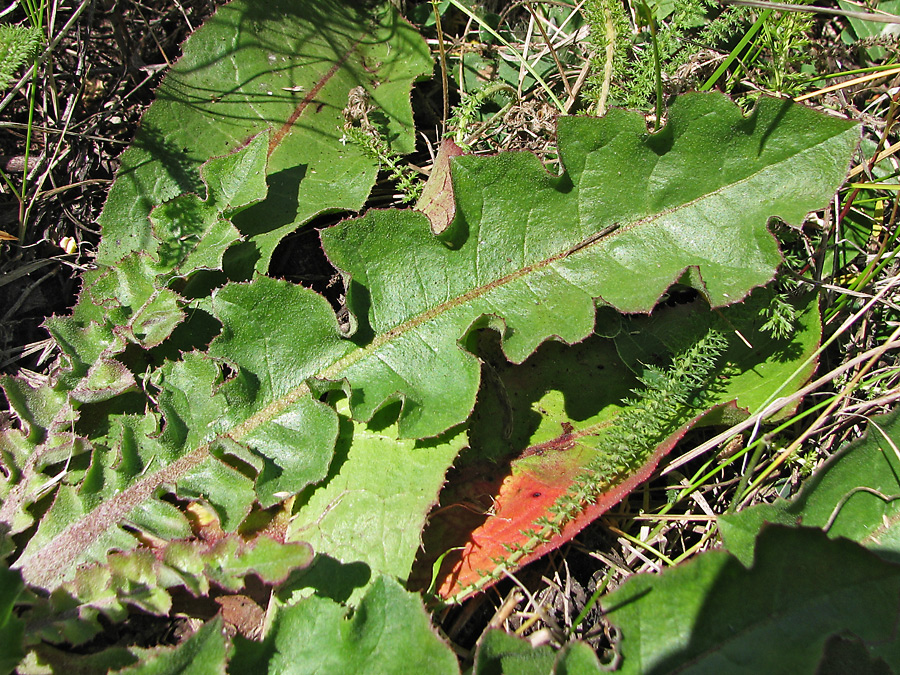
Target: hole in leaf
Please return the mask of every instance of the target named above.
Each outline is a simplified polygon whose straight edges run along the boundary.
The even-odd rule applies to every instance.
[[[226,361],[220,362],[220,367],[223,381],[226,382],[234,378],[239,372],[234,368]]]
[[[150,352],[140,346],[133,343],[128,343],[122,353],[118,355],[116,359],[122,363],[133,373],[145,373],[151,366],[156,365]]]
[[[136,415],[143,416],[147,407],[147,398],[143,391],[130,391],[118,395],[109,400],[95,403],[83,403],[79,409],[80,416],[75,425],[75,434],[88,438],[105,435],[109,432],[109,424],[111,420],[120,415]]]
[[[278,503],[266,509],[262,509],[258,504],[255,504],[238,528],[238,533],[243,537],[248,539],[263,532],[270,527],[277,516],[283,508],[282,504]]]
[[[173,290],[186,299],[207,298],[212,294],[213,290],[224,285],[228,280],[226,276],[222,271],[214,270],[197,270],[191,274],[190,278],[186,280],[177,277],[169,286],[171,290]]]
[[[398,400],[389,403],[374,414],[367,426],[376,433],[384,430],[396,422],[400,413],[402,406],[402,402]]]
[[[657,305],[657,307],[667,306],[672,307],[678,305],[687,304],[695,301],[700,297],[700,293],[694,288],[680,284],[672,285]]]
[[[224,464],[234,469],[241,474],[255,481],[259,473],[258,468],[254,466],[249,462],[234,454],[223,451],[217,451],[220,446],[213,446],[210,451]]]

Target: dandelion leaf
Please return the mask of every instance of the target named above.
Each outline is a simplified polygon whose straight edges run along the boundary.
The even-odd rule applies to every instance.
[[[763,529],[756,541],[752,566],[747,568],[726,551],[710,551],[685,564],[656,575],[637,574],[602,601],[603,613],[622,634],[618,646],[622,673],[715,672],[746,673],[771,672],[816,673],[838,655],[835,637],[855,644],[862,661],[882,665],[873,672],[889,672],[898,668],[896,626],[900,596],[900,568],[846,538],[829,539],[821,530],[771,525]]]
[[[350,90],[362,85],[382,115],[383,132],[397,152],[410,153],[414,147],[410,88],[413,81],[431,72],[432,64],[425,42],[389,3],[359,3],[334,0],[276,0],[262,4],[247,0],[227,3],[185,42],[182,56],[163,81],[131,147],[126,152],[100,221],[103,235],[97,262],[110,266],[129,253],[177,245],[159,228],[149,228],[146,220],[154,208],[185,192],[203,192],[198,168],[211,156],[226,156],[260,133],[266,141],[268,197],[234,221],[245,242],[235,254],[246,274],[266,271],[274,248],[283,237],[322,212],[360,209],[373,184],[378,166],[359,148],[339,142]]]

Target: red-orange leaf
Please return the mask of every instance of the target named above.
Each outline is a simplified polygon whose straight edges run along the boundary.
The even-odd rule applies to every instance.
[[[564,433],[553,441],[529,448],[525,453],[502,468],[496,464],[474,464],[454,475],[445,491],[441,509],[434,517],[426,541],[426,547],[437,539],[444,549],[461,546],[463,550],[450,552],[444,560],[439,577],[438,593],[443,598],[462,599],[475,590],[481,590],[494,580],[477,589],[472,587],[498,566],[494,559],[505,559],[510,555],[507,546],[527,543],[528,537],[524,532],[539,527],[536,523],[572,485],[574,479],[595,452],[589,443],[590,434]],[[610,489],[597,497],[596,501],[563,527],[560,533],[534,549],[517,562],[516,567],[526,564],[561,546],[650,477],[662,459],[693,425],[698,417],[672,434],[652,452],[645,463]]]

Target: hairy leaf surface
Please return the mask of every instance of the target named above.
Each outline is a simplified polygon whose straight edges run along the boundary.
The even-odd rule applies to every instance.
[[[165,616],[177,606],[179,594],[189,593],[194,596],[209,596],[211,590],[236,592],[244,588],[245,578],[251,574],[266,585],[276,585],[284,581],[291,572],[308,566],[313,558],[311,547],[302,543],[283,543],[266,535],[247,541],[236,535],[226,535],[207,542],[199,539],[158,541],[155,546],[126,552],[111,552],[103,562],[79,568],[72,581],[62,585],[48,598],[34,601],[23,616],[27,628],[26,641],[30,647],[39,641],[50,644],[82,645],[104,630],[104,624],[120,622],[133,610]]]
[[[323,243],[330,258],[349,278],[347,304],[361,322],[355,340],[366,345],[340,371],[350,384],[353,416],[366,421],[386,400],[399,396],[405,403],[400,418],[400,434],[418,437],[434,435],[466,418],[471,409],[479,377],[479,362],[456,345],[473,327],[490,323],[501,331],[505,355],[520,363],[543,341],[552,337],[573,344],[593,331],[595,298],[625,312],[647,312],[676,280],[696,287],[715,308],[733,303],[772,278],[781,258],[766,222],[774,216],[797,225],[809,211],[825,202],[846,173],[845,161],[856,142],[857,131],[847,124],[774,99],[762,99],[749,119],[721,95],[686,95],[670,108],[668,125],[657,134],[648,134],[640,114],[613,110],[604,119],[560,118],[559,151],[565,171],[558,177],[548,174],[531,153],[508,153],[490,157],[465,156],[454,159],[453,186],[457,202],[456,218],[441,238],[432,237],[426,216],[413,212],[375,211],[322,232]]]

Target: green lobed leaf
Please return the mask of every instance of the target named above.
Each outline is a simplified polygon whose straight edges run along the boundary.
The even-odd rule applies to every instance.
[[[331,600],[314,596],[281,611],[274,628],[275,653],[267,665],[270,675],[306,674],[315,672],[328,673],[396,673],[425,672],[437,675],[460,672],[455,655],[436,635],[418,596],[406,591],[396,582],[383,575],[375,580],[353,613]],[[265,672],[264,664],[256,664],[256,672]]]
[[[222,323],[222,332],[210,345],[209,354],[226,360],[239,368],[238,374],[222,391],[223,414],[202,428],[218,424],[228,430],[228,438],[241,444],[266,461],[257,481],[257,491],[264,507],[324,478],[331,460],[338,431],[338,421],[333,409],[317,400],[315,388],[308,383],[323,365],[341,357],[351,345],[342,338],[334,313],[324,298],[302,287],[262,277],[247,285],[232,284],[216,291],[213,297],[213,310]],[[250,405],[246,405],[250,391],[255,397]]]
[[[288,531],[288,539],[308,542],[318,554],[325,554],[343,563],[364,562],[374,575],[383,574],[403,580],[407,579],[416,553],[421,545],[421,534],[426,518],[444,482],[445,473],[467,440],[463,430],[456,428],[427,443],[398,438],[396,423],[363,425],[349,421],[345,401],[338,405],[341,422],[334,462],[325,481],[298,496]],[[355,605],[364,589],[359,587],[348,600],[348,604]]]
[[[164,550],[164,564],[177,571],[186,580],[191,574],[198,580],[187,586],[204,594],[208,592],[209,580],[225,590],[237,591],[243,587],[243,577],[252,573],[265,583],[274,585],[282,582],[295,570],[307,567],[313,560],[312,548],[306,543],[284,543],[267,536],[261,536],[247,543],[235,537],[223,538],[207,548],[194,542],[173,542]]]
[[[824,528],[830,538],[843,537],[857,542],[888,560],[900,563],[900,459],[896,453],[900,442],[900,409],[889,414],[871,418],[865,438],[849,444],[826,462],[806,481],[797,495],[789,501],[779,498],[774,503],[757,505],[737,513],[719,516],[718,523],[726,548],[746,565],[753,561],[753,542],[764,523]]]
[[[103,381],[91,376],[98,363],[109,363],[108,357],[121,353],[130,342],[148,348],[159,346],[185,318],[183,299],[169,287],[175,277],[188,277],[197,271],[219,269],[226,249],[241,236],[228,218],[264,198],[268,192],[265,182],[268,142],[265,134],[259,134],[234,153],[208,160],[198,170],[206,192],[205,199],[193,193],[184,194],[154,208],[149,217],[156,239],[144,249],[126,256],[115,264],[86,275],[83,291],[71,317],[49,319],[46,325],[71,360],[73,369],[79,375],[88,367],[87,375],[77,385],[87,391],[79,400],[89,402],[120,393],[103,386]]]
[[[283,543],[267,536],[259,536],[249,542],[235,535],[227,535],[209,543],[196,538],[163,542],[155,550],[145,549],[110,553],[102,563],[79,567],[72,581],[62,584],[47,600],[35,601],[23,615],[30,644],[39,640],[53,644],[66,643],[77,645],[87,642],[104,629],[104,620],[113,623],[124,620],[131,606],[149,614],[166,615],[172,610],[174,590],[182,589],[195,596],[208,596],[212,589],[234,591],[242,590],[246,575],[254,574],[263,584],[274,585],[283,582],[292,572],[307,567],[313,559],[312,549],[305,543]]]
[[[68,392],[51,387],[36,387],[18,378],[3,376],[0,381],[10,405],[29,441],[35,444],[42,442],[47,431],[60,431],[71,423],[75,418],[68,400]]]
[[[620,649],[623,673],[717,672],[740,673],[782,672],[815,674],[829,637],[848,634],[860,640],[870,658],[883,658],[895,670],[900,663],[896,631],[900,599],[900,568],[846,539],[829,539],[820,530],[774,526],[765,528],[757,539],[753,565],[749,570],[724,550],[703,553],[692,561],[656,575],[635,575],[601,602],[606,616],[621,632]]]
[[[74,567],[66,564],[59,566],[60,560],[104,560],[109,549],[128,550],[138,544],[136,538],[118,526],[124,524],[140,527],[149,523],[151,532],[158,536],[172,538],[186,537],[190,534],[187,522],[175,507],[150,497],[158,496],[159,483],[149,484],[141,481],[141,475],[150,467],[168,463],[156,439],[159,420],[154,414],[141,416],[119,415],[110,417],[108,434],[95,438],[89,457],[80,456],[76,471],[69,463],[50,507],[40,520],[36,531],[28,540],[17,566],[24,567],[33,564],[38,578],[57,579],[74,574]],[[116,507],[126,510],[131,519],[121,518],[111,523],[103,522],[103,511]],[[39,473],[29,487],[39,495],[47,490],[47,476]],[[4,502],[0,514],[5,515],[7,510],[27,502],[25,498],[15,494]],[[234,501],[225,501],[219,507],[228,508]],[[62,557],[55,559],[52,551],[58,551]],[[83,463],[87,458],[91,462],[87,467]]]
[[[602,672],[601,666],[594,651],[587,644],[580,642],[571,642],[559,651],[548,645],[533,647],[525,640],[498,629],[486,630],[479,642],[475,656],[473,675],[590,675]]]
[[[165,416],[165,427],[155,415],[107,417],[111,430],[96,440],[89,481],[76,493],[68,490],[65,500],[58,497],[18,563],[34,583],[47,583],[71,572],[71,566],[60,561],[102,560],[112,542],[124,548],[133,538],[114,529],[127,520],[148,526],[151,534],[164,535],[153,528],[153,518],[140,518],[141,511],[153,504],[164,486],[175,485],[180,496],[208,500],[221,516],[225,530],[234,530],[257,500],[267,507],[326,476],[339,426],[334,410],[310,395],[304,380],[315,374],[316,359],[295,369],[270,367],[291,360],[297,354],[321,348],[322,360],[331,359],[333,352],[353,345],[339,338],[338,322],[324,299],[305,288],[263,277],[250,285],[234,284],[218,291],[212,302],[224,327],[207,354],[189,353],[181,361],[165,363],[150,379],[159,390],[158,403]],[[322,319],[294,325],[279,320],[283,313]],[[219,356],[240,369],[234,377],[224,381],[223,362],[209,357]],[[304,396],[292,395],[290,387],[298,385],[308,393]]]
[[[183,54],[156,91],[156,100],[144,115],[136,139],[125,155],[101,218],[103,236],[97,262],[110,266],[131,252],[175,245],[177,241],[155,239],[167,234],[158,221],[152,230],[146,226],[151,209],[182,193],[199,191],[198,167],[212,155],[226,155],[263,131],[267,139],[269,197],[234,221],[247,243],[240,251],[250,268],[265,273],[273,250],[281,238],[321,212],[359,209],[373,185],[378,166],[357,147],[339,143],[349,90],[362,85],[383,117],[383,132],[401,155],[414,150],[409,92],[411,83],[433,69],[425,41],[399,16],[390,3],[360,3],[335,0],[274,0],[264,3],[238,0],[223,6],[184,43]]]
[[[453,159],[453,185],[457,203],[456,218],[441,239],[432,236],[426,216],[413,212],[371,211],[357,221],[346,221],[321,233],[326,253],[348,279],[347,303],[362,326],[354,339],[365,346],[328,375],[348,379],[353,417],[366,420],[387,400],[402,398],[400,434],[412,437],[432,436],[468,417],[479,381],[479,362],[456,345],[471,328],[489,323],[501,331],[505,355],[515,363],[523,360],[543,341],[551,337],[573,344],[593,331],[595,297],[624,312],[649,312],[663,293],[678,280],[696,287],[716,307],[733,303],[772,278],[781,258],[774,238],[764,225],[772,216],[798,224],[810,210],[825,203],[846,172],[846,161],[859,133],[852,125],[776,99],[762,99],[750,118],[721,95],[692,94],[678,98],[670,109],[667,127],[649,135],[640,114],[613,110],[604,118],[564,117],[559,120],[559,150],[565,173],[551,177],[531,153],[507,153],[491,157],[464,156]],[[628,176],[621,174],[623,158],[628,158]]]
[[[200,167],[200,176],[207,189],[205,200],[191,192],[181,195],[154,208],[149,215],[157,247],[152,251],[161,271],[173,275],[185,276],[198,269],[220,269],[225,251],[230,245],[239,240],[240,234],[228,218],[264,199],[267,195],[266,177],[268,140],[265,134],[259,134],[237,152],[208,160]]]
[[[29,539],[23,554],[15,563],[29,584],[33,584],[35,579],[40,579],[49,584],[74,574],[73,560],[86,561],[103,560],[108,550],[129,550],[139,544],[135,537],[116,525],[103,526],[103,506],[106,502],[101,495],[88,493],[82,496],[74,486],[64,484],[57,489],[50,512],[41,518],[37,532]],[[95,449],[94,458],[97,463],[111,461],[108,453],[98,453]],[[145,498],[134,504],[131,510],[140,508],[146,500],[146,496],[140,495]],[[72,527],[72,523],[80,523],[81,527]],[[109,492],[114,493],[115,488],[110,487]],[[100,524],[99,532],[93,529]],[[109,470],[107,465],[99,470]],[[61,560],[63,567],[56,567]]]

